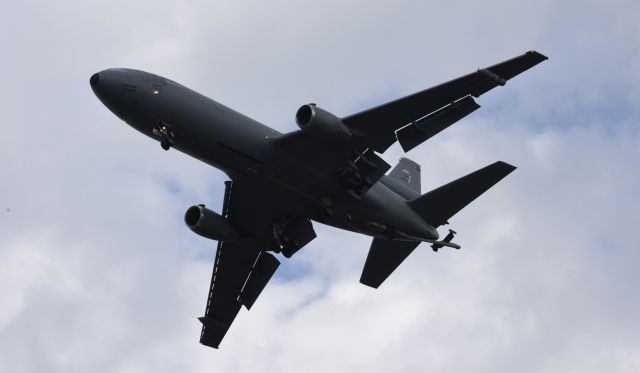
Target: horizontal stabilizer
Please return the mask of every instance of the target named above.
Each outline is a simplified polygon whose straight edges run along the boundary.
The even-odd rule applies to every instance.
[[[448,219],[454,215],[467,205],[494,185],[503,178],[517,168],[502,161],[499,161],[429,192],[407,203],[432,226],[437,227],[447,223]]]
[[[401,129],[396,132],[397,138],[405,152],[409,151],[448,127],[481,107],[479,106],[470,95],[438,110],[422,119]]]
[[[421,242],[401,241],[395,241],[377,238],[374,238],[371,245],[360,280],[362,284],[375,288],[378,288],[387,278],[411,253]]]

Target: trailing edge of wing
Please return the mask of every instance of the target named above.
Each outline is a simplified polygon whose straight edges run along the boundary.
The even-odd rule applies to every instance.
[[[481,107],[469,96],[466,97],[444,107],[430,114],[424,118],[401,129],[396,132],[397,138],[405,152],[409,151],[448,127]]]
[[[253,305],[260,294],[277,269],[280,263],[273,255],[265,252],[261,252],[258,257],[239,296],[238,300],[249,310]]]

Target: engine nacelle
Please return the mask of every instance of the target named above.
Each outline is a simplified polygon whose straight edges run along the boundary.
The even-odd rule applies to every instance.
[[[297,125],[304,131],[312,135],[326,139],[331,140],[345,141],[349,140],[352,134],[339,118],[331,113],[320,108],[313,104],[308,104],[300,107],[296,113],[295,117]]]
[[[219,214],[204,207],[204,205],[196,205],[191,207],[186,211],[184,219],[187,226],[194,232],[202,236],[213,240],[222,241],[232,241],[237,239],[238,235],[234,228],[228,223],[226,219]]]

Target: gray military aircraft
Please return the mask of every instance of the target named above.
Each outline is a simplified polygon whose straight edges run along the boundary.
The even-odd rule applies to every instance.
[[[250,309],[280,263],[269,251],[290,257],[316,237],[312,221],[371,236],[373,240],[360,279],[363,284],[377,289],[421,242],[430,243],[434,252],[445,246],[460,249],[460,245],[450,242],[456,233],[452,230],[440,241],[437,227],[447,224],[450,218],[516,168],[504,162],[494,163],[422,195],[420,166],[405,157],[386,175],[391,166],[378,155],[398,141],[405,152],[412,149],[480,107],[473,99],[548,58],[532,50],[522,55],[425,90],[352,115],[341,118],[313,104],[302,105],[296,112],[295,119],[299,129],[283,134],[171,80],[143,71],[119,68],[108,69],[90,76],[90,86],[102,103],[117,116],[135,129],[160,142],[163,149],[174,148],[223,171],[232,181],[227,181],[221,214],[217,213],[200,204],[187,209],[184,219],[187,226],[195,233],[218,242],[210,288],[204,316],[198,319],[203,323],[200,343],[217,348],[242,306]]]

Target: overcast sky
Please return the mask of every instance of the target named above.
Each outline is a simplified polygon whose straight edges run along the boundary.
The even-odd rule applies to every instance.
[[[45,1],[4,2],[0,8],[2,86],[0,97],[0,372],[283,372],[369,371],[374,372],[640,372],[640,248],[636,245],[640,203],[640,4],[637,0],[593,1],[344,1],[190,1],[115,2]],[[477,100],[484,107],[407,155],[422,165],[423,192],[500,159],[518,166],[514,173],[449,221],[464,249],[434,252],[424,244],[376,291],[357,283],[371,239],[316,224],[319,237],[283,265],[249,313],[243,309],[218,351],[198,343],[216,244],[191,233],[182,223],[183,212],[192,204],[203,203],[220,209],[225,174],[176,151],[164,152],[156,142],[139,134],[110,113],[89,90],[90,74],[109,67],[135,67],[171,78],[281,131],[294,131],[293,114],[302,103],[314,102],[341,117],[510,58],[532,49],[545,53],[550,59]],[[396,144],[382,156],[393,165],[404,154]]]

